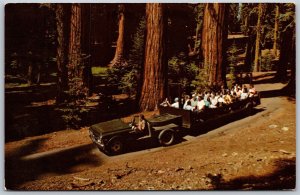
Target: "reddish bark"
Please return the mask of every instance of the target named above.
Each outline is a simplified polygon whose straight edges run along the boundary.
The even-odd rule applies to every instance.
[[[226,63],[225,61],[226,57],[226,50],[227,30],[228,28],[226,24],[225,16],[226,8],[226,4],[220,3],[207,3],[205,8],[202,35],[202,46],[204,61],[204,65],[208,71],[208,83],[210,86],[215,85],[221,86],[222,85],[226,85],[226,71],[225,73]]]
[[[160,102],[162,101],[166,94],[167,82],[166,71],[167,73],[167,65],[165,55],[165,40],[164,35],[165,31],[164,28],[165,18],[163,12],[163,4],[159,3],[150,3],[146,5],[146,12],[147,22],[146,26],[147,32],[145,50],[144,75],[143,78],[144,78],[142,88],[140,102],[140,110],[153,110],[157,109]]]

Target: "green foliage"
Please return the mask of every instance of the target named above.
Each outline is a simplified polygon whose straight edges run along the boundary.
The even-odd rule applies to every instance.
[[[261,56],[261,71],[271,71],[273,68],[272,59],[275,59],[275,57],[273,53],[273,51],[272,53],[269,49],[268,51],[264,53],[265,54]]]
[[[227,72],[228,74],[227,78],[229,82],[227,84],[228,87],[230,87],[236,82],[235,67],[237,65],[238,61],[238,49],[236,45],[234,43],[228,50],[227,60],[228,62]]]
[[[124,61],[118,63],[114,66],[111,68],[107,69],[108,81],[108,83],[113,85],[118,86],[118,89],[125,93],[129,95],[136,93],[137,87],[137,79],[139,75],[140,73],[141,75],[141,68],[143,64],[144,48],[145,24],[146,26],[145,18],[142,18],[137,29],[136,33],[134,34],[132,47],[129,53],[129,58],[128,62]]]
[[[208,86],[208,73],[207,75],[208,71],[206,66],[203,68],[198,68],[198,67],[194,69],[197,69],[198,74],[196,75],[195,79],[192,80],[191,85],[195,90],[195,91],[199,92],[204,90],[202,89],[204,89],[208,88],[209,84]]]
[[[93,76],[106,76],[107,70],[107,68],[105,67],[92,67],[92,72]]]
[[[169,83],[180,83],[182,87],[186,89],[187,88],[191,87],[195,88],[197,87],[199,83],[197,82],[202,82],[202,78],[198,78],[199,74],[199,70],[197,66],[196,66],[194,62],[189,62],[187,56],[182,52],[177,56],[175,56],[171,57],[168,61],[168,75]]]

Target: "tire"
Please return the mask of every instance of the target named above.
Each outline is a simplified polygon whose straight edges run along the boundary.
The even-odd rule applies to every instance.
[[[120,137],[115,137],[111,139],[108,144],[107,150],[110,155],[116,155],[122,153],[124,149],[124,145]]]
[[[252,110],[253,106],[252,103],[248,102],[250,103],[247,103],[245,107],[246,111],[246,115],[252,115]]]
[[[166,129],[166,130],[161,131],[158,137],[158,139],[159,143],[163,146],[168,146],[172,145],[175,141],[175,134],[174,130],[170,129]]]

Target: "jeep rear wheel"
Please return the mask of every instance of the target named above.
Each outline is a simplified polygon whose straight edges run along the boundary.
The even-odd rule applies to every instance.
[[[164,146],[168,146],[173,144],[175,140],[175,134],[174,130],[168,129],[167,130],[163,130],[162,133],[161,131],[158,137],[159,143]]]
[[[107,148],[109,152],[109,154],[115,155],[118,154],[122,153],[123,149],[123,143],[119,137],[118,138],[114,138],[110,140],[108,144],[108,148]]]

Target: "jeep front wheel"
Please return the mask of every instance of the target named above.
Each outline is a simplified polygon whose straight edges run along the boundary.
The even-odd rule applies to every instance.
[[[123,143],[119,137],[118,137],[111,139],[108,144],[108,149],[107,147],[109,154],[114,155],[122,153],[123,149]]]
[[[158,137],[159,143],[164,146],[168,146],[173,144],[175,140],[175,134],[174,130],[168,129],[167,130],[163,130],[162,133],[161,131]]]

